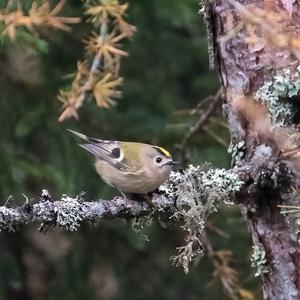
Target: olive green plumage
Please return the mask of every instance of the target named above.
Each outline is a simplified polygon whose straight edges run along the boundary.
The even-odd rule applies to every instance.
[[[87,142],[79,145],[86,150],[94,155],[96,159],[95,167],[97,172],[106,183],[117,188],[122,194],[127,193],[145,194],[156,189],[168,179],[173,164],[175,164],[170,153],[166,150],[160,147],[142,143],[117,141],[105,140],[89,137],[75,131],[68,130],[85,141]]]

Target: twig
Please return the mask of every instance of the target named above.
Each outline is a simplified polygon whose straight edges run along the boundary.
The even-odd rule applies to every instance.
[[[66,118],[70,116],[70,114],[73,115],[77,116],[77,110],[81,107],[83,103],[86,99],[87,98],[87,94],[90,92],[95,80],[96,76],[99,71],[100,67],[102,61],[98,54],[95,54],[90,69],[89,68],[90,71],[87,78],[85,83],[80,87],[79,88],[79,92],[73,100],[74,103],[69,103],[71,104],[71,108],[67,106],[65,110],[63,111],[58,120],[61,122]],[[99,31],[99,35],[97,39],[98,41],[102,42],[105,38],[107,34],[107,24],[106,20],[103,20]]]
[[[199,118],[189,129],[183,138],[181,144],[179,145],[178,146],[181,152],[182,162],[183,166],[184,164],[185,166],[188,161],[187,154],[187,147],[189,142],[194,135],[205,125],[221,103],[222,99],[222,93],[220,88],[219,91],[213,96],[211,95],[206,98],[200,102],[200,104],[197,105],[196,110],[199,110],[199,107],[201,107],[201,104],[203,102],[208,105],[207,109],[204,112]]]
[[[76,102],[76,109],[78,109],[82,104],[86,97],[87,92],[90,91],[90,88],[93,84],[96,74],[99,70],[102,61],[101,59],[101,55],[100,58],[98,53],[95,55],[90,68],[89,76],[87,82],[83,85],[81,89],[81,93],[82,93],[80,97],[81,101]],[[99,35],[97,39],[99,42],[103,42],[107,34],[107,23],[104,19],[103,21],[100,28]]]
[[[228,239],[230,236],[230,235],[222,230],[216,226],[211,222],[208,221],[206,224],[206,228],[211,231],[214,232],[220,236],[220,237]]]
[[[60,122],[71,117],[79,118],[78,109],[88,100],[94,96],[96,102],[99,107],[108,108],[115,104],[117,99],[121,97],[121,92],[118,87],[122,84],[122,79],[119,75],[120,61],[121,56],[128,56],[128,52],[120,49],[120,41],[131,36],[135,32],[136,28],[125,21],[123,18],[128,6],[127,4],[119,4],[117,0],[107,3],[102,1],[93,4],[86,2],[86,9],[85,13],[90,16],[89,20],[94,26],[99,33],[95,34],[94,32],[85,40],[86,60],[78,62],[77,71],[70,88],[59,91],[58,99],[63,103],[62,112],[59,118]]]
[[[99,54],[96,54],[93,60],[90,70],[90,71],[93,75],[98,69],[101,63],[101,57],[99,57]],[[98,41],[101,42],[103,42],[107,34],[107,22],[105,22],[103,21],[100,28],[100,33],[98,37]]]
[[[208,127],[206,126],[205,125],[202,129],[211,136],[221,145],[227,149],[229,145],[228,144],[224,139],[223,139],[216,133]]]

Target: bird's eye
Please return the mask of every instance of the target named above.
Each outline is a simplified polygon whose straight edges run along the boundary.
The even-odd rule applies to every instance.
[[[156,159],[156,163],[160,163],[162,160],[162,158],[161,157],[157,157]]]

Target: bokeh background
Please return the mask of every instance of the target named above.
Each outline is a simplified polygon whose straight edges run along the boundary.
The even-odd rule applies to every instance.
[[[23,194],[30,198],[36,197],[44,187],[56,198],[66,193],[73,196],[85,190],[87,200],[113,197],[117,192],[103,184],[93,169],[93,158],[76,145],[76,141],[65,129],[70,128],[100,138],[145,142],[160,145],[168,149],[179,159],[180,155],[176,144],[180,143],[188,127],[194,120],[188,112],[208,95],[216,93],[219,87],[217,74],[208,70],[207,39],[197,0],[129,0],[128,20],[138,28],[137,32],[123,47],[131,56],[122,60],[121,74],[124,78],[123,95],[117,106],[108,110],[98,108],[93,100],[87,103],[79,110],[80,120],[72,119],[58,123],[60,104],[57,100],[58,89],[67,87],[70,82],[63,77],[76,70],[76,62],[84,56],[82,39],[90,33],[91,27],[85,23],[73,26],[72,33],[48,30],[41,39],[21,34],[14,42],[6,38],[0,38],[0,124],[1,144],[0,167],[0,193],[3,204],[9,195],[13,195],[16,204],[24,202]],[[214,269],[210,260],[204,257],[187,275],[179,268],[172,266],[169,259],[183,242],[184,236],[179,227],[166,220],[155,222],[141,232],[133,231],[131,223],[123,220],[102,221],[97,224],[83,224],[77,232],[71,233],[52,228],[44,235],[37,232],[38,225],[16,228],[15,232],[0,232],[0,299],[128,299],[132,300],[149,299],[228,299],[222,290],[222,285],[213,277]],[[254,279],[249,260],[251,248],[245,225],[238,209],[225,206],[209,220],[229,235],[224,237],[212,232],[207,232],[215,250],[230,249],[234,252],[234,266],[238,271],[242,287],[255,291],[259,283]],[[193,139],[188,147],[192,164],[198,164],[208,161],[215,167],[230,167],[230,158],[225,147],[210,134],[201,130]],[[220,136],[225,143],[229,144],[229,136],[221,114],[206,126]],[[82,1],[68,1],[64,14],[72,16],[83,16]],[[0,0],[1,8],[5,7],[8,1]]]

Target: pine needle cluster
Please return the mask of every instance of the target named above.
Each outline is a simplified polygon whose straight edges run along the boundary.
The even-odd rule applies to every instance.
[[[25,29],[37,35],[37,30],[40,28],[49,28],[62,30],[66,31],[70,31],[71,29],[70,25],[75,24],[80,22],[80,18],[76,17],[71,17],[57,16],[62,10],[67,0],[60,0],[52,9],[48,1],[46,1],[39,5],[35,0],[27,11],[22,4],[22,1],[9,1],[5,8],[0,10],[0,34],[3,36],[7,36],[13,41],[16,37],[18,30]]]
[[[99,107],[108,108],[116,103],[115,100],[121,97],[121,92],[119,88],[122,83],[122,79],[119,75],[120,61],[121,57],[128,56],[128,52],[121,49],[121,41],[133,35],[135,27],[124,20],[128,4],[121,4],[116,0],[101,0],[99,1],[85,1],[85,14],[89,16],[88,21],[91,22],[95,30],[91,32],[91,35],[84,40],[85,46],[85,60],[77,62],[77,71],[73,81],[69,89],[60,91],[58,98],[63,104],[59,122],[71,117],[78,118],[78,110],[82,105],[90,96],[94,97],[96,102]]]

